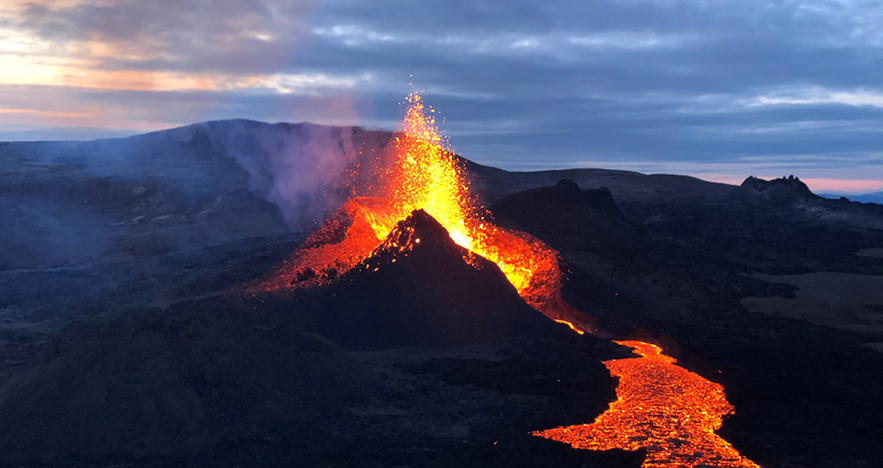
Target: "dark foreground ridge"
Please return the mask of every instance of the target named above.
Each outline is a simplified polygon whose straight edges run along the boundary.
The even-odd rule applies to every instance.
[[[504,440],[510,448],[504,459],[528,449],[532,456],[571,456],[564,448],[545,441],[530,441],[529,432],[543,425],[569,423],[577,416],[594,417],[612,397],[613,382],[599,364],[599,358],[624,355],[600,340],[576,335],[527,306],[495,265],[456,246],[441,226],[423,211],[417,211],[398,224],[383,244],[365,261],[333,283],[312,289],[255,297],[233,294],[173,304],[166,309],[131,310],[67,326],[35,360],[15,373],[0,388],[0,466],[42,462],[52,466],[104,466],[126,461],[159,466],[187,464],[228,466],[244,459],[256,467],[264,463],[311,463],[332,459],[323,451],[353,450],[353,458],[336,458],[349,467],[363,456],[387,467],[394,452],[388,444],[425,445],[415,456],[440,450],[473,450],[460,465],[487,466],[493,441]],[[562,391],[581,396],[575,401],[554,401],[549,397]],[[478,436],[481,446],[452,445],[451,437],[468,440]],[[347,440],[375,439],[363,448],[347,448]],[[409,394],[408,386],[439,394],[427,400],[425,393]],[[450,452],[437,461],[445,465],[455,456]],[[366,349],[389,350],[379,354],[353,352]],[[392,417],[405,427],[385,427]],[[499,407],[508,398],[519,402],[511,407]],[[617,455],[601,458],[619,464]],[[574,380],[561,385],[562,376]],[[432,466],[426,459],[415,464]]]
[[[293,330],[276,321],[256,320],[243,311],[216,310],[189,314],[179,308],[175,312],[156,310],[130,311],[120,315],[68,326],[34,363],[4,383],[0,395],[0,464],[47,462],[64,465],[78,459],[101,465],[100,460],[134,459],[205,452],[208,447],[216,449],[226,439],[259,437],[290,422],[293,414],[304,421],[366,395],[373,382],[341,349],[321,337]]]

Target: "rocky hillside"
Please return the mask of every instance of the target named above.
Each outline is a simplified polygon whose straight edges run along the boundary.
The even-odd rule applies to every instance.
[[[22,319],[63,323],[67,318],[124,305],[164,305],[181,298],[216,293],[258,277],[278,262],[352,194],[366,194],[387,155],[394,133],[356,128],[230,120],[204,123],[126,138],[76,142],[32,142],[0,143],[0,228],[0,314],[15,327]],[[636,228],[648,227],[700,243],[716,242],[701,228],[694,228],[689,221],[723,216],[739,222],[734,229],[751,230],[751,224],[764,223],[770,227],[751,237],[805,225],[816,230],[862,230],[883,228],[883,206],[817,198],[798,181],[762,181],[751,177],[740,187],[675,175],[650,175],[599,168],[533,172],[511,172],[464,161],[475,192],[486,206],[516,192],[554,185],[563,179],[571,179],[582,189],[606,190],[626,220]],[[631,243],[613,226],[585,238]],[[724,241],[722,247],[750,254],[751,247]]]

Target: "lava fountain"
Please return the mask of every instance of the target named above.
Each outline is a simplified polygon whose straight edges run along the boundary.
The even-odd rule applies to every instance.
[[[396,138],[392,162],[379,176],[383,183],[373,189],[373,196],[351,198],[288,259],[267,276],[251,286],[265,290],[315,286],[334,279],[357,265],[377,248],[399,222],[418,209],[422,209],[434,218],[446,229],[453,241],[462,247],[495,263],[526,302],[548,317],[582,331],[591,329],[586,317],[561,299],[560,293],[562,276],[558,261],[558,252],[529,234],[502,228],[492,224],[469,190],[469,185],[461,163],[453,153],[445,149],[445,142],[437,128],[433,109],[427,108],[419,94],[413,93],[407,97],[408,107],[404,118],[403,129]]]

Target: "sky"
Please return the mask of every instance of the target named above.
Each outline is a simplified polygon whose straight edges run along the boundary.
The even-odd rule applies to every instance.
[[[748,174],[767,178],[795,174],[816,191],[869,192],[883,190],[883,2],[856,0],[777,1],[666,0],[564,1],[481,0],[415,1],[393,0],[4,0],[0,5],[0,140],[79,139],[124,136],[208,120],[244,118],[269,122],[288,121],[398,129],[406,94],[417,89],[444,118],[443,128],[456,152],[472,160],[512,170],[591,167],[692,175],[708,180],[740,183]]]

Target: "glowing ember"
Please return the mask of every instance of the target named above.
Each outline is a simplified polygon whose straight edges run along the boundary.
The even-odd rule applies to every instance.
[[[373,226],[376,220],[389,210],[386,200],[364,197],[348,200],[327,222],[323,227],[312,234],[287,260],[277,267],[265,278],[258,280],[253,286],[262,290],[271,290],[292,287],[309,287],[333,280],[356,265],[371,254],[381,243]]]
[[[558,319],[554,319],[555,322],[560,323],[561,323],[568,326],[572,330],[581,335],[585,333],[584,331],[574,326],[571,322],[564,320]]]
[[[471,194],[463,169],[453,153],[447,150],[435,124],[434,111],[426,108],[419,94],[413,93],[406,98],[409,106],[404,119],[403,132],[396,140],[393,162],[383,175],[384,185],[375,188],[375,197],[364,197],[352,199],[284,263],[256,285],[259,289],[311,286],[333,279],[352,268],[372,253],[398,223],[415,210],[423,209],[445,228],[454,242],[468,250],[496,263],[513,286],[527,303],[551,318],[564,321],[575,329],[588,330],[584,316],[560,299],[561,277],[557,252],[529,234],[500,228],[482,219],[482,212]]]
[[[675,466],[689,468],[702,466],[733,468],[760,468],[755,463],[743,457],[727,442],[714,432],[721,427],[723,416],[733,413],[734,409],[726,400],[722,387],[676,365],[675,359],[661,354],[661,349],[654,345],[637,341],[616,342],[633,348],[643,357],[608,361],[604,363],[612,374],[620,379],[615,402],[591,424],[563,427],[534,433],[534,435],[566,443],[577,449],[600,450],[621,449],[631,451],[647,448],[647,456],[642,466],[646,468],[669,467]]]
[[[482,221],[458,160],[443,147],[443,141],[435,125],[435,118],[427,113],[421,97],[414,92],[407,99],[410,105],[404,119],[404,135],[397,139],[395,163],[389,174],[385,198],[395,201],[391,205],[394,213],[375,220],[372,224],[380,239],[384,238],[399,220],[403,219],[414,210],[423,209],[442,225],[457,244],[496,263],[519,292],[535,306],[542,302],[542,294],[538,289],[560,281],[556,252],[529,235],[505,230]],[[532,282],[535,277],[540,281]],[[547,278],[540,277],[545,273]]]

